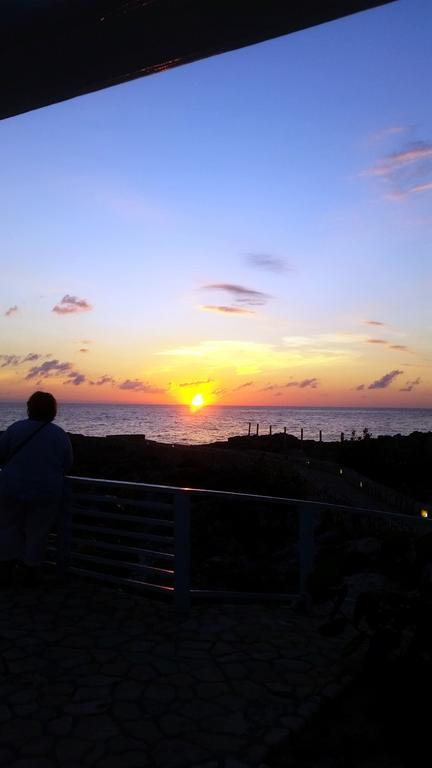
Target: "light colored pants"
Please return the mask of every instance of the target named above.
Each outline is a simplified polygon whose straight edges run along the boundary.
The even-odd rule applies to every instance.
[[[40,565],[44,561],[48,535],[59,511],[60,504],[58,499],[43,499],[23,500],[3,496],[0,500],[0,561],[19,559],[27,565],[34,566]]]

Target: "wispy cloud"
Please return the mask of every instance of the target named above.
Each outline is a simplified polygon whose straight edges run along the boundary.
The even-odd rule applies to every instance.
[[[10,307],[5,311],[4,316],[9,317],[17,313],[18,313],[18,306],[16,305],[14,305]]]
[[[402,392],[410,392],[421,383],[421,381],[420,377],[415,378],[417,379],[411,381],[407,381],[404,387],[399,390]]]
[[[250,315],[254,314],[253,310],[247,309],[240,307],[221,305],[201,305],[200,310],[214,312],[223,314],[246,315]]]
[[[87,353],[89,351],[88,348],[80,348],[79,351],[81,353]]]
[[[202,286],[201,290],[219,291],[226,292],[236,300],[236,303],[244,303],[251,306],[258,306],[263,305],[271,298],[268,294],[236,284],[226,283],[215,283]]]
[[[368,175],[385,176],[393,174],[396,168],[432,157],[432,144],[425,142],[419,142],[408,147],[403,150],[386,156],[382,161],[372,168],[367,171]]]
[[[399,344],[391,344],[388,340],[380,339],[370,339],[366,339],[366,343],[370,344],[379,345],[386,345],[389,349],[397,351],[411,352],[408,346]]]
[[[314,378],[309,378],[298,381],[293,381],[283,385],[288,388],[291,387],[298,387],[303,389],[308,387],[316,389],[319,383],[317,377],[312,377]]]
[[[182,388],[184,387],[199,386],[207,384],[212,382],[215,380],[208,378],[210,379],[203,380],[199,380],[188,382],[184,382],[179,384],[178,386]]]
[[[231,370],[242,376],[252,376],[261,372],[276,370],[286,370],[293,366],[333,362],[337,360],[345,361],[357,355],[351,345],[320,345],[315,337],[311,342],[304,345],[278,344],[226,339],[201,341],[192,345],[186,345],[158,351],[154,355],[172,358],[171,365],[183,367],[185,359],[192,363],[198,361],[210,375],[219,376],[221,368]]]
[[[64,383],[66,384],[70,383],[76,386],[80,385],[86,381],[86,376],[76,371],[72,371],[68,374],[67,379]]]
[[[375,133],[370,136],[370,140],[375,141],[379,141],[387,139],[388,137],[400,134],[405,133],[410,129],[410,126],[404,125],[396,125],[392,126],[389,126]]]
[[[382,326],[387,325],[383,322],[374,320],[366,320],[365,323],[366,324],[373,326]]]
[[[380,378],[375,381],[368,386],[368,389],[384,389],[390,386],[395,379],[397,377],[403,374],[403,371],[396,369],[384,375]]]
[[[24,356],[20,356],[12,354],[7,355],[3,354],[0,354],[0,360],[4,361],[0,365],[3,368],[7,367],[20,365],[24,364],[28,362],[33,362],[38,360],[43,356],[36,353],[29,353]]]
[[[232,391],[235,392],[251,386],[253,386],[254,382],[253,381],[249,381],[247,382],[242,384],[234,388]]]
[[[361,391],[365,389],[365,384],[361,384],[356,387],[355,388],[356,391]]]
[[[246,256],[247,262],[250,266],[278,273],[282,273],[292,271],[292,267],[290,267],[286,261],[278,257],[273,256],[269,254],[248,253]]]
[[[60,302],[53,307],[52,312],[62,315],[79,313],[89,311],[93,309],[92,305],[85,299],[81,299],[72,295],[66,294],[61,300]]]
[[[1,354],[0,358],[3,362],[1,363],[0,367],[4,368],[19,365],[22,361],[22,357],[12,354]]]
[[[41,379],[71,372],[72,368],[72,364],[69,362],[61,362],[56,359],[51,360],[47,360],[40,365],[32,367],[25,377],[26,380]]]
[[[102,386],[109,383],[113,385],[115,385],[115,379],[110,376],[106,375],[104,375],[100,377],[95,381],[92,380],[88,383],[93,386]]]
[[[153,386],[147,382],[143,381],[139,379],[127,379],[120,384],[118,384],[118,388],[122,390],[137,391],[146,393],[151,394],[161,394],[165,392],[165,389]]]
[[[390,154],[386,156],[374,166],[365,171],[363,175],[374,176],[382,179],[390,186],[391,198],[400,199],[415,193],[421,193],[432,189],[432,142],[419,141],[407,145],[399,151]]]

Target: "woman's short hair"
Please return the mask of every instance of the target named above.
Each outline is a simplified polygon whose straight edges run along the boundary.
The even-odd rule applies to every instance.
[[[50,422],[55,419],[57,412],[57,401],[51,393],[37,391],[32,394],[27,402],[27,410],[29,418],[45,422]]]

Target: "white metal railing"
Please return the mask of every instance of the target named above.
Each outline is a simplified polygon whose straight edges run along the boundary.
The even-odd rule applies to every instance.
[[[355,515],[378,521],[386,527],[399,527],[424,531],[429,520],[419,517],[343,505],[289,498],[196,488],[188,488],[85,477],[67,477],[69,490],[58,525],[57,534],[52,534],[49,551],[55,552],[58,572],[63,573],[68,571],[115,584],[130,586],[173,596],[177,607],[184,609],[190,605],[191,596],[218,597],[292,598],[305,593],[307,579],[314,566],[314,531],[318,513],[328,511],[342,515]],[[298,591],[294,593],[252,593],[194,589],[191,583],[191,501],[205,498],[281,506],[285,506],[298,514],[298,566],[299,570]],[[107,511],[106,507],[114,507],[114,511]]]

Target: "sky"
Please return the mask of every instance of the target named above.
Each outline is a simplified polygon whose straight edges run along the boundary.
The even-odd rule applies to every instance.
[[[35,111],[0,122],[0,267],[0,400],[24,400],[35,389],[51,390],[61,402],[189,403],[198,392],[206,404],[244,405],[432,407],[432,108],[430,74],[432,70],[432,5],[429,0],[401,0],[392,4]]]

